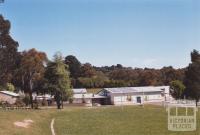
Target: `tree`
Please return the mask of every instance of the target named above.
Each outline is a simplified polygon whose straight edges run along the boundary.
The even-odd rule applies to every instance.
[[[15,72],[16,61],[19,54],[18,54],[17,50],[18,46],[18,42],[17,42],[11,38],[10,33],[9,34],[10,28],[11,26],[9,21],[4,19],[2,15],[0,15],[0,85],[1,85],[5,86],[7,82],[10,82],[13,76],[12,77],[14,70]]]
[[[38,82],[39,83],[40,82],[44,75],[45,69],[45,65],[47,61],[47,57],[45,53],[43,52],[39,52],[35,49],[30,49],[30,50],[22,52],[22,57],[20,63],[20,67],[19,72],[18,70],[21,80],[22,84],[22,88],[25,92],[29,94],[30,98],[31,107],[33,108],[33,102],[32,93],[35,89]]]
[[[63,61],[62,54],[60,53],[56,53],[53,61],[48,63],[45,74],[45,79],[46,79],[48,84],[48,88],[50,89],[52,93],[55,97],[56,102],[57,104],[57,108],[60,109],[61,109],[61,104],[63,109],[63,100],[68,100],[72,97],[72,93],[70,80],[69,76],[68,67]]]
[[[78,81],[81,87],[90,88],[103,88],[105,84],[106,81],[107,83],[108,79],[101,71],[97,71],[95,76],[89,77],[80,77],[79,76]]]
[[[81,68],[81,77],[88,77],[88,78],[92,77],[96,75],[96,71],[92,66],[90,63],[85,63]]]
[[[141,86],[156,86],[161,84],[160,79],[161,81],[160,76],[161,76],[159,71],[158,71],[154,69],[146,69],[148,68],[144,69],[144,71],[140,73],[140,77],[139,80],[140,78],[139,82]]]
[[[123,69],[123,66],[120,64],[118,64],[116,65],[117,69]]]
[[[170,82],[170,91],[172,96],[176,99],[181,99],[183,95],[185,89],[185,85],[180,81],[179,80],[175,80],[175,81]]]
[[[70,55],[66,57],[65,60],[65,64],[69,66],[70,76],[70,77],[75,78],[77,79],[80,75],[81,68],[81,64],[78,59],[74,56],[72,55]]]
[[[70,56],[65,57],[65,64],[68,65],[70,73],[71,83],[75,88],[80,87],[80,85],[78,79],[81,75],[81,64],[79,60],[74,56],[72,55],[68,55]]]
[[[123,80],[127,81],[134,80],[138,79],[139,73],[138,74],[137,70],[127,69],[116,69],[118,70],[111,71],[109,74],[110,79],[115,80]]]
[[[185,73],[184,69],[174,69],[174,68],[170,66],[168,67],[164,67],[160,70],[162,75],[162,79],[161,77],[163,83],[165,84],[163,85],[169,85],[171,81],[176,80],[178,80],[183,81],[184,77],[184,71]]]
[[[11,83],[7,83],[6,88],[6,90],[14,92],[13,91],[15,90],[15,86]]]
[[[186,89],[186,96],[192,98],[196,100],[196,102],[198,102],[200,98],[200,55],[198,51],[197,50],[193,50],[193,52],[191,54],[191,59],[192,63],[190,64],[189,65],[186,71],[186,77],[185,81]]]

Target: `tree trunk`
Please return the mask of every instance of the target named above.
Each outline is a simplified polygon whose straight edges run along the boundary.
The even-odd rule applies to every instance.
[[[33,87],[32,80],[31,78],[29,82],[29,86],[30,90],[29,88],[29,93],[31,106],[32,110],[33,108],[33,102],[32,91]]]
[[[61,100],[62,108],[63,110],[63,93],[61,96]]]
[[[24,91],[25,89],[24,77],[22,75],[22,85]]]
[[[59,99],[56,103],[57,103],[57,109],[61,109],[61,104]]]
[[[61,96],[59,92],[56,92],[55,97],[56,102],[57,106],[57,109],[61,109]]]
[[[33,102],[32,91],[29,91],[29,94],[31,107],[33,110]]]
[[[197,108],[198,104],[199,99],[196,99],[196,106]]]

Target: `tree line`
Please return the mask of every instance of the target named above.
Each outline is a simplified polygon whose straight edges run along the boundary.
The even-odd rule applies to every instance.
[[[199,100],[200,96],[200,55],[198,51],[194,50],[191,54],[191,62],[188,67],[184,68],[176,69],[171,66],[159,69],[149,68],[139,68],[125,67],[120,64],[110,66],[106,66],[100,67],[94,66],[89,63],[81,63],[75,56],[71,55],[63,57],[61,53],[56,53],[53,60],[49,60],[45,52],[42,52],[35,49],[26,50],[21,52],[18,51],[19,44],[10,35],[10,22],[0,15],[0,89],[5,89],[9,90],[22,91],[29,95],[31,101],[31,105],[33,108],[33,100],[31,96],[33,92],[42,93],[50,93],[55,96],[56,101],[59,108],[62,106],[62,100],[69,100],[72,94],[71,88],[93,88],[116,87],[125,87],[146,86],[150,86],[169,85],[175,89],[172,92],[176,98],[181,98],[185,97],[194,99]]]
[[[11,25],[9,21],[4,19],[5,18],[0,14],[0,90],[8,90],[21,91],[25,93],[30,99],[30,103],[32,108],[34,108],[34,100],[32,96],[33,92],[40,93],[49,93],[54,95],[59,110],[63,104],[63,100],[68,100],[72,94],[71,89],[71,85],[69,75],[68,66],[64,63],[62,55],[60,53],[56,53],[53,60],[48,60],[46,53],[38,51],[35,49],[26,50],[21,52],[18,51],[18,46],[19,46],[18,42],[13,39],[10,35],[10,29]]]

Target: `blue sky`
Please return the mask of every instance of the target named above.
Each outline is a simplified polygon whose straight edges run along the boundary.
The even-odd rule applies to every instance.
[[[0,5],[0,12],[5,18],[10,20],[12,24],[11,33],[14,39],[18,41],[20,46],[19,49],[21,51],[26,49],[35,48],[41,51],[45,51],[48,55],[50,59],[56,51],[61,51],[65,55],[75,55],[82,63],[87,62],[97,66],[110,65],[119,63],[125,66],[138,67],[147,67],[160,68],[164,66],[172,66],[179,68],[187,66],[190,61],[190,52],[194,49],[200,50],[200,2],[197,0],[5,0],[5,3]]]

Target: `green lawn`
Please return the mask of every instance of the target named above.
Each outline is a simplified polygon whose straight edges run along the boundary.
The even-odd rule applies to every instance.
[[[59,110],[51,109],[47,110],[25,111],[0,111],[0,135],[50,135],[50,130],[49,126],[52,118],[55,118],[55,132],[59,135],[197,135],[200,131],[199,127],[196,132],[171,132],[167,130],[167,114],[165,109],[161,107],[151,106],[140,107],[134,106],[128,106],[126,107],[112,107],[90,108],[74,108],[67,108],[63,110]],[[31,119],[35,121],[31,127],[27,129],[16,128],[12,122],[24,120],[22,119]],[[200,112],[198,112],[198,118],[200,118]],[[200,126],[198,123],[198,127]]]

